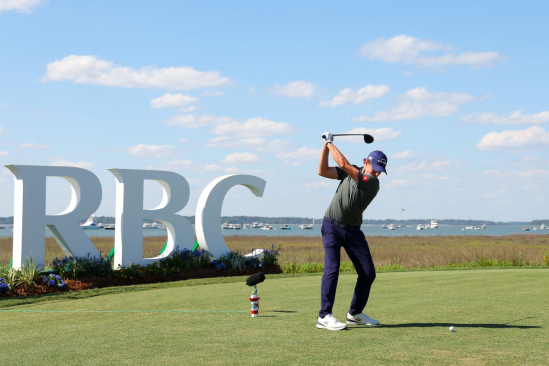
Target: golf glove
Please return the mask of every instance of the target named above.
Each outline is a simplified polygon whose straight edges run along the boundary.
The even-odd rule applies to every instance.
[[[328,132],[324,132],[322,136],[325,144],[332,143],[333,143],[333,134]]]

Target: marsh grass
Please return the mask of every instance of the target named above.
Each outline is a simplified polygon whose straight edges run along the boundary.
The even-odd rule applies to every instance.
[[[418,236],[402,237],[367,237],[376,267],[398,266],[404,268],[431,268],[462,265],[466,263],[507,263],[511,265],[540,266],[546,265],[547,257],[549,253],[549,235],[514,235],[501,237],[487,236],[444,236],[422,237]],[[293,264],[324,264],[324,255],[321,237],[276,237],[254,236],[231,236],[225,238],[228,246],[233,252],[248,253],[255,249],[271,248],[272,244],[281,248],[279,262],[282,266]],[[166,239],[162,237],[143,237],[144,257],[155,257],[162,248]],[[64,254],[53,238],[46,238],[46,266],[56,257],[63,258]],[[5,265],[10,261],[12,252],[12,238],[0,238],[0,263]],[[101,253],[108,254],[114,245],[114,238],[93,237],[92,241]],[[343,249],[341,257],[343,262],[351,262]]]

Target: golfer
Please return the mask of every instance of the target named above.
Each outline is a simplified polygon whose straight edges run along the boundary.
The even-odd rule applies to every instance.
[[[375,270],[370,251],[364,234],[360,229],[363,220],[362,214],[375,197],[379,190],[379,182],[378,177],[382,172],[386,173],[387,157],[383,152],[375,150],[364,160],[364,166],[360,168],[350,164],[333,143],[333,137],[331,133],[324,133],[324,143],[319,160],[318,174],[326,178],[341,180],[332,201],[326,212],[321,229],[325,254],[325,264],[321,287],[321,306],[316,326],[321,329],[336,330],[342,330],[348,328],[347,324],[374,326],[379,325],[379,321],[371,318],[364,314],[363,310],[367,303],[371,287],[376,277]],[[340,264],[340,255],[342,246],[351,260],[357,272],[358,277],[350,307],[346,319],[346,324],[338,321],[332,314],[338,280]],[[328,161],[329,152],[339,167],[328,167]]]

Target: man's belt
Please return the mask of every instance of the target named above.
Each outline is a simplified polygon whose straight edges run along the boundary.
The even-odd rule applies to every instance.
[[[324,221],[327,221],[340,228],[346,231],[353,232],[351,231],[359,230],[360,228],[360,226],[353,226],[345,225],[340,223],[335,220],[328,217],[324,217]]]

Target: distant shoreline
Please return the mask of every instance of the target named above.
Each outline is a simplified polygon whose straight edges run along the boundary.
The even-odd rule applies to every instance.
[[[313,218],[293,217],[270,217],[248,216],[225,216],[221,218],[221,223],[236,224],[251,223],[255,222],[274,225],[285,224],[293,224],[312,223]],[[451,225],[474,226],[480,226],[484,224],[488,226],[493,225],[539,225],[544,224],[549,227],[549,219],[541,220],[535,220],[528,222],[522,222],[518,221],[512,222],[500,222],[484,220],[441,219],[437,220],[439,225]],[[387,225],[392,223],[402,225],[414,225],[430,223],[432,219],[412,219],[404,220],[392,219],[374,220],[371,219],[367,220],[363,220],[363,224],[368,225]],[[105,224],[115,224],[115,218],[110,216],[97,216],[95,221]],[[0,217],[0,225],[13,225],[13,216],[9,217]],[[184,216],[193,224],[195,223],[195,216]],[[322,217],[315,218],[317,224],[321,222]],[[145,220],[152,223],[155,220]]]

